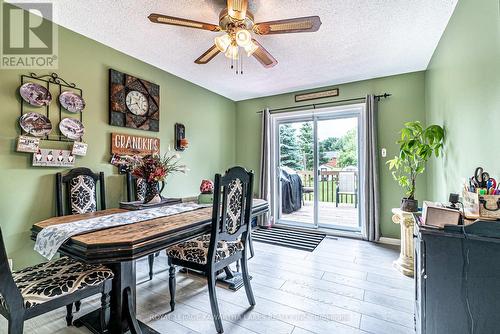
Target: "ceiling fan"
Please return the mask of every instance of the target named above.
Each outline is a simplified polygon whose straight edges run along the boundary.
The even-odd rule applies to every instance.
[[[294,33],[305,32],[314,32],[318,30],[321,25],[321,19],[317,16],[312,16],[256,23],[255,23],[253,14],[248,9],[248,0],[227,0],[227,7],[220,12],[218,25],[196,21],[154,13],[150,14],[148,17],[151,22],[206,30],[225,33],[215,38],[215,44],[194,61],[198,64],[206,64],[221,52],[224,53],[227,58],[231,59],[231,68],[233,68],[233,61],[242,66],[242,61],[239,62],[241,54],[245,52],[248,57],[253,56],[266,68],[270,68],[277,65],[278,61],[252,36],[252,32],[257,35],[264,35]]]

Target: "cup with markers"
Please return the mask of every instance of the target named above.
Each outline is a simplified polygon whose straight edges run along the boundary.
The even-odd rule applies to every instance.
[[[497,183],[496,179],[490,176],[490,174],[481,167],[477,167],[474,172],[473,176],[469,178],[468,183],[464,187],[464,192],[463,196],[464,200],[464,206],[469,212],[470,216],[477,216],[477,218],[496,219],[500,219],[500,184]]]

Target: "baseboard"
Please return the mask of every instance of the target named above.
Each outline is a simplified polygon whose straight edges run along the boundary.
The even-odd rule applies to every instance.
[[[323,233],[327,235],[327,237],[339,237],[363,240],[360,232],[356,232],[344,231],[328,229],[321,229],[323,228],[315,229],[307,228],[298,226],[294,226],[283,224],[276,224],[275,226],[282,228],[287,228],[297,230],[301,230],[314,233],[314,232],[319,233]],[[379,243],[383,244],[400,246],[400,239],[384,237],[381,237],[378,242]]]
[[[381,237],[378,242],[382,244],[395,245],[400,246],[400,239],[384,237]]]

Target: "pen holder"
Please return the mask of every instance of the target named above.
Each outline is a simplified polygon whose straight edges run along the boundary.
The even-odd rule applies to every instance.
[[[500,195],[481,195],[472,192],[464,191],[463,195],[465,216],[468,218],[477,219],[477,218],[496,219],[500,219]]]

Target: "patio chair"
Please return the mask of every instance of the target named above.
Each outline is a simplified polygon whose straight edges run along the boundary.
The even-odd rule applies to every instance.
[[[339,203],[344,200],[347,202],[347,198],[351,198],[351,204],[354,200],[354,207],[357,208],[358,199],[357,186],[356,171],[341,171],[338,175],[338,182],[336,190],[336,207],[338,207]]]

